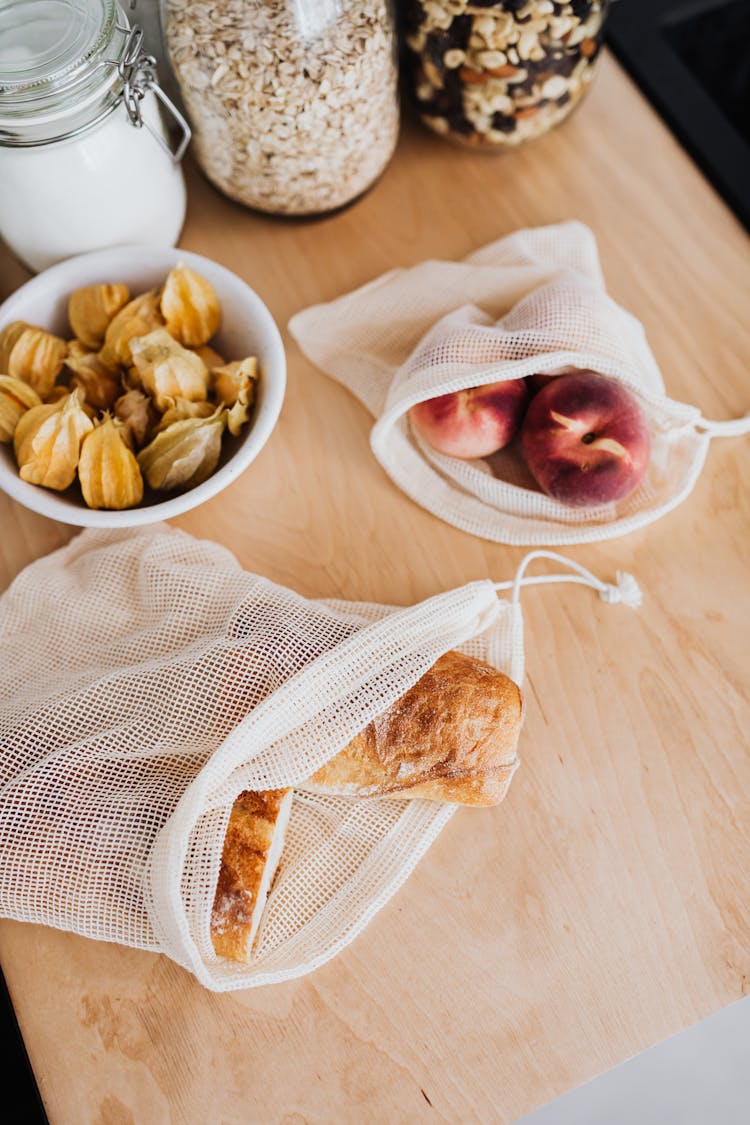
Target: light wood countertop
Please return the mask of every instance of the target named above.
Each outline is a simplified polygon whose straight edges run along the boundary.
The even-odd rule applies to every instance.
[[[748,689],[750,514],[747,438],[716,441],[691,499],[659,523],[619,540],[567,552],[606,578],[619,568],[635,573],[646,594],[640,613],[611,609],[577,588],[537,589],[525,595],[528,714],[520,748],[523,764],[501,809],[459,811],[403,889],[349,948],[311,976],[289,984],[229,995],[211,995],[168,959],[8,921],[0,923],[0,959],[52,1125],[286,1122],[508,1122],[744,994],[750,978],[750,705]],[[253,284],[282,326],[297,309],[349,290],[388,269],[431,257],[457,257],[519,227],[579,217],[595,230],[611,295],[642,319],[671,394],[716,418],[734,417],[750,408],[750,240],[617,66],[609,57],[587,104],[560,131],[499,160],[459,151],[413,127],[406,127],[396,158],[376,188],[356,206],[332,218],[301,224],[263,219],[225,201],[193,171],[184,246],[220,261]],[[230,546],[244,566],[307,594],[406,604],[478,577],[510,578],[523,552],[470,538],[419,509],[390,483],[369,452],[366,410],[304,360],[290,340],[288,399],[274,437],[249,472],[216,499],[176,521],[181,528]],[[27,563],[73,534],[0,496],[0,589]],[[5,257],[0,259],[0,299],[26,279],[24,271]]]

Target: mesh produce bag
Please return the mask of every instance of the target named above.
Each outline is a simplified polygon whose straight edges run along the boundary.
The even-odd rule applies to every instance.
[[[213,990],[226,990],[281,981],[309,972],[347,945],[403,882],[454,812],[454,806],[422,801],[332,797],[296,788],[414,683],[451,647],[486,660],[520,683],[524,669],[520,601],[521,571],[513,583],[474,582],[406,609],[328,601],[312,601],[242,570],[228,551],[160,524],[137,531],[85,531],[64,548],[26,568],[0,600],[0,915],[167,954]],[[211,942],[210,919],[229,813],[240,791],[296,787],[281,861],[249,964],[217,958]],[[592,584],[606,600],[638,603],[638,589],[627,575],[611,587],[578,568],[573,580]],[[498,598],[498,590],[514,586],[510,600]]]
[[[306,356],[354,393],[377,419],[371,433],[371,449],[386,472],[416,502],[460,529],[488,539],[516,545],[573,544],[612,538],[654,521],[680,503],[691,491],[703,464],[711,436],[749,432],[750,417],[727,423],[708,422],[697,408],[670,400],[640,323],[607,296],[592,232],[578,222],[515,233],[472,254],[461,262],[428,261],[410,269],[395,270],[345,297],[298,313],[288,325]],[[539,491],[517,450],[508,448],[487,461],[464,461],[436,452],[412,430],[406,412],[418,402],[467,388],[544,373],[558,374],[570,368],[589,369],[622,382],[637,395],[649,421],[652,448],[649,468],[637,490],[621,502],[585,509],[568,507]]]

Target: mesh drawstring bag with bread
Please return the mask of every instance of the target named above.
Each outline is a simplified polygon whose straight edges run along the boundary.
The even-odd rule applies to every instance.
[[[477,581],[407,608],[310,600],[242,570],[227,550],[162,525],[136,531],[87,531],[22,572],[0,600],[0,915],[167,954],[215,991],[279,982],[307,973],[345,947],[399,888],[460,803],[491,806],[502,800],[518,761],[516,749],[522,714],[523,643],[519,591],[526,582],[573,580],[594,586],[606,601],[639,603],[638,586],[625,574],[611,587],[570,562],[574,575],[524,578],[526,562],[512,583]]]
[[[428,261],[412,268],[396,270],[331,303],[312,307],[294,316],[288,327],[308,358],[358,397],[375,417],[370,446],[381,465],[398,486],[424,508],[462,530],[498,542],[525,546],[575,544],[612,538],[652,522],[679,504],[691,491],[704,462],[711,437],[750,432],[750,416],[725,423],[706,421],[697,408],[670,400],[640,323],[607,296],[593,233],[578,221],[516,233],[481,249],[460,262]],[[636,396],[645,413],[651,440],[650,466],[637,489],[621,501],[594,508],[568,507],[539,490],[515,447],[506,449],[489,460],[464,461],[434,451],[411,426],[407,412],[418,403],[460,390],[545,373],[558,374],[575,369],[593,371],[621,382]]]

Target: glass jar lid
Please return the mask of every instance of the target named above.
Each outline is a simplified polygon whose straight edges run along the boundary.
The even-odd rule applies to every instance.
[[[132,28],[117,0],[0,0],[0,147],[34,147],[68,140],[95,127],[121,106],[133,127],[146,129],[175,162],[179,162],[190,140],[190,129],[186,121],[158,84],[154,58],[143,51],[143,30],[135,24]],[[171,148],[160,127],[156,127],[140,112],[143,99],[153,93],[178,130],[176,148]]]
[[[115,0],[0,0],[0,145],[25,147],[48,143],[67,138],[98,123],[114,109],[122,92],[121,62],[130,31],[127,19]]]
[[[36,89],[38,98],[46,91],[71,85],[100,58],[111,40],[116,21],[115,0],[0,0],[0,97],[28,95]]]

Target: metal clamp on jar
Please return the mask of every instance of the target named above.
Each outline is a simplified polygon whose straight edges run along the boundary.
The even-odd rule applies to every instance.
[[[171,246],[177,241],[185,215],[185,186],[179,163],[191,137],[188,124],[157,83],[154,58],[144,53],[142,29],[132,26],[116,0],[0,0],[0,233],[13,251],[32,269],[39,270],[73,254],[114,245],[139,242]],[[171,145],[164,116],[171,116],[178,139]]]

